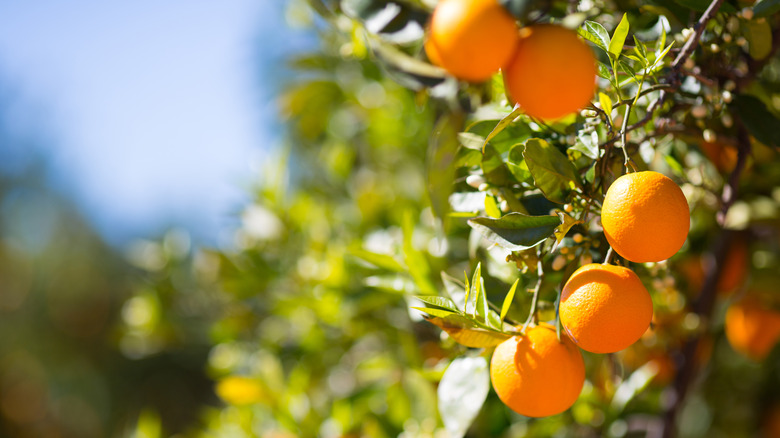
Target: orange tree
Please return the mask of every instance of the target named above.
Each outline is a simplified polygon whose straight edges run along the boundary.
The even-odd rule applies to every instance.
[[[193,257],[194,288],[202,292],[214,319],[208,369],[223,404],[207,409],[198,435],[237,434],[268,436],[702,436],[768,433],[778,424],[780,374],[774,329],[745,323],[759,317],[773,322],[779,309],[780,182],[778,114],[780,110],[780,2],[699,1],[613,2],[598,1],[488,0],[313,0],[291,3],[291,16],[306,17],[322,41],[319,50],[291,61],[300,74],[279,98],[289,130],[279,159],[263,171],[254,204],[244,210],[233,250],[196,252]],[[721,273],[737,269],[729,295],[718,293]],[[726,312],[730,303],[748,294],[751,309]],[[507,16],[514,31],[506,38]]]

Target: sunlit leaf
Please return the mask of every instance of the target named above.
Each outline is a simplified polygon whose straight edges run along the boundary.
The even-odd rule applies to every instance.
[[[541,190],[545,197],[551,201],[561,204],[565,203],[573,186],[581,186],[579,177],[574,166],[565,155],[542,139],[529,139],[526,143],[523,155],[537,187]]]
[[[518,182],[526,182],[530,183],[534,180],[523,157],[523,153],[525,146],[522,144],[516,144],[509,152],[506,165],[509,170]]]
[[[561,220],[561,224],[555,229],[554,233],[556,240],[555,244],[553,247],[552,251],[555,251],[571,228],[575,225],[583,223],[583,222],[572,217],[562,211],[558,211],[557,214]]]
[[[578,30],[578,34],[587,40],[592,42],[607,53],[610,46],[610,38],[605,28],[599,23],[591,21],[585,21],[582,26]]]
[[[512,121],[523,113],[523,111],[517,104],[511,113],[503,118],[498,123],[493,129],[487,136],[483,145],[483,153],[484,153],[489,141],[492,139],[507,127]]]
[[[623,49],[624,44],[629,32],[629,23],[627,18],[627,14],[624,13],[621,20],[612,35],[608,48],[608,52],[614,56],[615,58],[619,57]]]
[[[414,307],[413,305],[412,309],[418,310],[427,314],[433,317],[440,318],[448,318],[451,316],[461,316],[456,312],[451,310],[438,308],[426,307]]]
[[[349,252],[354,256],[363,260],[379,268],[397,272],[403,272],[405,269],[394,257],[386,254],[380,254],[368,251],[357,246],[350,248]]]
[[[611,117],[613,107],[612,106],[612,102],[609,96],[604,93],[600,92],[598,94],[601,107],[607,116],[608,120],[612,123],[612,115]]]
[[[611,404],[612,409],[617,413],[622,412],[630,401],[643,391],[656,375],[657,371],[653,369],[654,363],[647,363],[636,370],[625,380],[619,385],[615,391]]]
[[[456,308],[462,311],[465,309],[465,285],[460,281],[442,271],[441,274],[442,282],[445,288],[446,293],[452,300],[456,304]]]
[[[438,408],[443,422],[451,438],[460,438],[464,436],[469,427],[476,417],[485,401],[489,392],[490,384],[489,367],[486,359],[482,356],[472,357],[463,356],[455,359],[450,363],[441,380],[437,389],[438,397]]]
[[[498,186],[504,186],[510,184],[512,181],[512,175],[498,152],[489,144],[485,147],[482,159],[482,168],[485,179],[491,184]]]
[[[415,298],[419,300],[428,305],[448,310],[455,312],[459,312],[456,303],[452,300],[448,298],[439,296],[415,296]]]
[[[519,213],[509,213],[498,219],[480,217],[469,220],[469,225],[478,231],[489,241],[511,250],[521,250],[533,247],[541,243],[548,237],[553,234],[555,229],[561,224],[561,220],[556,216],[529,216]]]
[[[446,316],[440,317],[425,317],[427,321],[439,327],[457,342],[462,345],[474,348],[487,348],[496,346],[513,335],[501,332],[487,329],[482,327],[473,320],[465,316],[451,313]],[[422,308],[422,311],[432,310]]]
[[[493,196],[487,195],[489,196],[485,196],[485,203],[484,205],[486,214],[491,217],[497,218],[501,217],[501,212],[496,200]]]
[[[513,301],[517,287],[519,283],[519,277],[513,284],[507,294],[503,302],[500,315],[500,319],[503,323],[505,317],[509,310]]]
[[[597,61],[597,73],[599,77],[612,81],[613,79],[612,74],[609,67],[601,61]]]
[[[458,139],[460,144],[465,148],[477,150],[481,151],[485,142],[485,138],[476,134],[469,132],[462,132],[458,134]]]

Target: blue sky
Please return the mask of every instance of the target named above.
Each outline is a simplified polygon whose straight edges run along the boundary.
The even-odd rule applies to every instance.
[[[284,64],[279,58],[307,46],[307,38],[285,27],[283,2],[263,0],[174,0],[163,2],[144,0],[105,2],[94,0],[32,0],[24,1],[0,0],[0,75],[5,89],[12,88],[9,110],[13,130],[46,138],[44,154],[51,161],[53,185],[72,195],[82,209],[111,242],[121,244],[134,236],[149,236],[172,224],[180,224],[192,231],[196,238],[215,243],[220,232],[232,223],[234,211],[247,200],[247,190],[255,180],[253,168],[278,141],[278,123],[273,95],[277,85],[271,79],[280,73],[273,69]]]

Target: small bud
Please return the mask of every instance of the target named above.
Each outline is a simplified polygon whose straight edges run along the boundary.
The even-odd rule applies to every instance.
[[[684,63],[684,67],[688,70],[692,70],[695,66],[695,62],[691,58],[687,58],[685,62]]]
[[[704,118],[707,114],[707,110],[706,106],[702,105],[696,105],[691,108],[691,113],[695,118],[700,119]]]
[[[682,29],[681,33],[684,38],[687,39],[694,33],[693,29],[689,28],[686,28]]]
[[[563,206],[565,212],[570,213],[573,211],[573,208],[571,204],[564,204],[564,208]]]
[[[584,239],[583,235],[579,233],[576,233],[573,237],[573,241],[576,243],[582,243]]]
[[[481,175],[469,175],[466,179],[466,183],[470,186],[479,189],[482,184],[485,184],[485,178]]]
[[[722,98],[725,103],[729,103],[731,102],[733,97],[730,91],[723,91],[722,94]]]
[[[728,80],[724,83],[723,88],[724,90],[729,91],[734,91],[736,87],[736,83],[732,80]]]
[[[729,33],[724,33],[722,36],[723,41],[726,43],[730,43],[733,39],[732,35]]]
[[[715,132],[714,131],[710,129],[706,129],[703,133],[704,140],[707,142],[713,142],[715,141],[717,137]]]
[[[713,53],[717,53],[720,51],[720,47],[717,44],[713,43],[711,44],[710,45],[710,49]]]
[[[505,213],[508,212],[509,212],[509,205],[507,201],[505,200],[504,200],[500,202],[499,207],[501,211]]]
[[[754,14],[753,9],[749,7],[745,7],[740,11],[740,15],[745,19],[747,20],[751,20],[753,18]]]
[[[482,192],[486,191],[489,189],[489,185],[487,183],[483,183],[478,186],[478,190]]]
[[[566,142],[569,146],[573,146],[576,142],[576,136],[573,134],[571,134],[566,137]]]
[[[730,114],[726,113],[721,116],[721,121],[724,127],[729,128],[733,126],[733,119]]]
[[[572,261],[576,258],[576,254],[574,252],[570,252],[566,257],[568,261]]]
[[[554,271],[558,271],[564,268],[567,263],[567,261],[565,257],[561,255],[557,255],[554,259],[551,266]]]
[[[741,36],[739,37],[738,37],[736,41],[737,45],[741,46],[745,46],[747,43],[747,41],[745,37]]]
[[[560,253],[564,255],[568,254],[570,252],[570,248],[568,247],[561,247],[560,249]]]

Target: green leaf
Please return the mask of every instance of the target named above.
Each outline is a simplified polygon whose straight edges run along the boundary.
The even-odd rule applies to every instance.
[[[757,140],[766,145],[771,147],[780,148],[780,132],[777,128],[780,124],[780,122],[766,107],[763,101],[753,96],[742,94],[736,96],[731,106],[748,130]]]
[[[488,395],[490,386],[489,366],[486,359],[481,356],[471,357],[463,356],[453,360],[447,368],[437,388],[439,413],[450,437],[455,438],[462,438],[480,411]]]
[[[481,151],[483,146],[485,142],[485,138],[476,134],[469,132],[462,132],[457,135],[459,143],[464,147],[470,149],[477,150]]]
[[[591,21],[585,21],[582,26],[583,27],[578,28],[578,34],[587,40],[593,43],[598,47],[607,52],[610,45],[610,38],[605,28],[599,23]]]
[[[638,39],[635,35],[632,35],[635,45],[634,50],[638,57],[642,60],[643,66],[647,64],[647,53],[646,48],[643,42]]]
[[[481,233],[487,240],[514,251],[531,248],[541,243],[548,237],[553,234],[557,226],[561,224],[560,218],[556,216],[530,216],[519,213],[509,213],[499,219],[495,219],[482,217],[474,218],[468,221],[470,226]]]
[[[559,210],[558,215],[561,220],[561,225],[556,228],[554,233],[556,240],[555,244],[551,251],[554,252],[563,239],[573,226],[579,224],[583,223],[583,221],[578,220],[570,216],[564,212]]]
[[[561,204],[565,203],[573,185],[581,186],[577,172],[574,166],[565,155],[542,139],[530,139],[526,142],[523,156],[536,185],[548,200]]]
[[[673,156],[669,155],[664,155],[664,160],[670,167],[677,177],[684,177],[685,171],[683,167]]]
[[[460,316],[458,313],[450,310],[437,308],[425,307],[410,307],[413,309],[418,310],[434,317],[443,318],[447,318],[453,315]]]
[[[503,302],[500,315],[500,321],[503,322],[510,308],[514,298],[517,287],[519,283],[519,277],[513,284],[507,294]]]
[[[657,370],[652,369],[656,365],[652,363],[647,363],[635,371],[616,388],[611,404],[612,409],[618,413],[622,412],[626,406],[634,397],[642,392],[657,374]]]
[[[412,241],[412,237],[414,230],[414,225],[415,221],[412,212],[407,210],[404,214],[402,222],[403,238],[403,251],[406,265],[412,278],[419,289],[421,294],[426,295],[438,295],[436,289],[433,285],[430,279],[430,268],[427,260],[423,254],[414,248]]]
[[[597,60],[597,73],[599,77],[612,81],[613,79],[610,69],[607,65],[602,62]]]
[[[612,102],[609,96],[604,93],[599,92],[599,100],[602,109],[606,114],[611,124],[612,122],[612,112],[613,108],[612,106]]]
[[[757,18],[767,17],[776,13],[780,11],[780,0],[761,0],[753,6],[754,17]]]
[[[505,186],[511,183],[513,179],[511,173],[502,159],[500,154],[489,144],[485,147],[482,159],[482,166],[483,174],[487,182],[496,186]]]
[[[488,216],[492,217],[497,218],[501,217],[501,212],[495,198],[488,194],[485,198],[485,211]]]
[[[527,182],[529,183],[533,181],[530,171],[522,155],[525,147],[523,144],[519,144],[510,149],[508,156],[506,166],[518,182]]]
[[[459,112],[444,115],[436,125],[428,150],[426,162],[428,194],[430,198],[433,212],[436,217],[442,219],[447,215],[449,208],[449,197],[452,192],[453,186],[452,182],[455,170],[454,164],[456,159],[459,146],[458,135],[461,130],[465,117]]]
[[[577,141],[570,149],[579,151],[588,157],[595,160],[600,157],[600,152],[598,140],[598,134],[594,132],[588,133],[580,131],[578,134]]]
[[[365,261],[379,268],[396,272],[403,272],[405,269],[395,258],[389,255],[376,253],[365,250],[359,247],[352,247],[349,251],[352,255]]]
[[[424,317],[427,321],[439,327],[457,342],[468,347],[477,348],[488,348],[499,344],[512,336],[511,334],[485,328],[474,320],[466,316],[454,313],[450,313],[445,316],[440,316]],[[426,308],[422,308],[421,311],[428,312],[434,309]],[[442,310],[440,312],[447,312]]]
[[[414,297],[419,300],[428,305],[452,311],[453,312],[459,312],[455,302],[449,298],[438,296],[418,296],[420,295]]]
[[[624,13],[620,22],[616,28],[613,34],[610,42],[608,48],[608,52],[614,56],[615,58],[619,57],[623,49],[629,30],[629,24],[626,13]]]
[[[693,10],[697,12],[705,12],[709,6],[711,2],[710,0],[674,0],[674,2],[689,9]],[[723,2],[720,7],[718,12],[727,13],[734,13],[737,11],[732,5],[727,2]]]
[[[749,53],[752,58],[756,60],[762,60],[771,54],[772,50],[772,30],[767,20],[765,19],[754,19],[745,22],[746,30],[745,36],[749,44]]]
[[[519,116],[524,112],[518,105],[516,105],[511,113],[500,120],[493,129],[486,137],[483,146],[483,153],[484,153],[489,141],[501,132]]]

